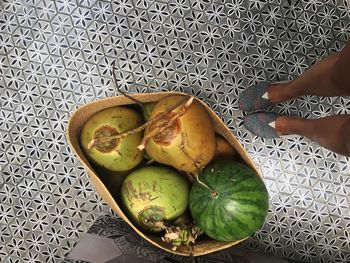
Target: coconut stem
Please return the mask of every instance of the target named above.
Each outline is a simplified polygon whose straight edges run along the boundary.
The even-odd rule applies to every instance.
[[[120,134],[115,135],[111,136],[107,136],[93,139],[88,143],[88,150],[91,150],[94,146],[105,143],[111,140],[116,139],[120,139],[129,136],[138,132],[140,132],[151,125],[165,116],[185,102],[185,106],[186,104],[187,106],[189,101],[193,101],[194,97],[193,97],[189,95],[187,96],[186,96],[181,100],[177,103],[170,107],[169,107],[163,112],[158,115],[157,115],[145,123],[140,126],[139,127],[128,130]],[[189,99],[187,98],[190,97]],[[187,102],[185,101],[188,100]]]
[[[171,120],[162,126],[157,126],[156,129],[151,131],[150,133],[143,137],[143,138],[140,144],[137,148],[138,150],[142,151],[145,147],[146,142],[151,138],[158,134],[159,133],[163,132],[163,131],[171,126],[176,119],[177,118],[173,119],[173,117]]]
[[[192,103],[194,99],[194,97],[190,97],[188,100],[180,110],[165,124],[161,125],[163,124],[158,125],[155,130],[152,131],[142,139],[141,144],[137,147],[140,151],[144,149],[147,142],[150,139],[156,135],[162,132],[166,129],[170,127],[178,118],[185,114],[185,113]]]
[[[194,164],[199,171],[201,169],[200,164],[200,162],[191,156],[191,155],[186,148],[187,147],[185,147],[187,138],[185,134],[184,133],[180,134],[182,135],[182,140],[180,146],[181,151],[184,153],[187,158],[194,162]]]

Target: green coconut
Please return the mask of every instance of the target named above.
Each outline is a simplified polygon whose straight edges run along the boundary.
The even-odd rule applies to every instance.
[[[132,221],[143,230],[151,232],[158,232],[166,228],[167,223],[174,221],[182,215],[186,210],[188,206],[189,190],[189,182],[179,173],[175,169],[168,167],[151,165],[136,170],[127,176],[122,185],[121,190],[121,199],[127,213]]]
[[[125,107],[112,107],[101,111],[92,116],[85,124],[82,129],[80,136],[80,141],[83,152],[91,162],[112,171],[127,171],[133,168],[139,164],[143,158],[143,151],[139,151],[137,147],[140,143],[142,139],[142,132],[135,133],[129,136],[117,139],[102,140],[101,138],[106,138],[110,136],[117,135],[131,129],[137,127],[142,124],[142,118],[135,110]],[[95,141],[91,147],[91,143],[94,139]]]
[[[143,104],[142,113],[142,115],[145,121],[148,121],[150,118],[152,112],[154,108],[157,103],[158,102],[151,102]]]

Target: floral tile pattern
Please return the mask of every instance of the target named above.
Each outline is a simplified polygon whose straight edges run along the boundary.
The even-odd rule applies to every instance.
[[[56,0],[5,0],[0,3],[0,262],[58,262],[64,257],[98,217],[112,212],[91,187],[87,175],[67,144],[65,132],[70,114],[80,105],[101,98],[117,95],[111,73],[111,65],[115,60],[117,67],[117,83],[125,91],[131,93],[173,90],[188,92],[206,101],[222,118],[246,149],[262,172],[270,194],[270,211],[266,222],[262,229],[243,245],[292,259],[310,262],[350,262],[350,167],[349,158],[337,155],[302,137],[280,140],[267,140],[252,136],[242,125],[243,113],[238,110],[237,99],[241,91],[257,81],[294,79],[318,60],[343,48],[350,36],[350,4],[348,0],[299,0],[293,1],[271,0],[156,0]],[[271,109],[284,114],[315,118],[336,114],[350,114],[350,102],[349,98],[319,98],[308,96],[281,104]]]

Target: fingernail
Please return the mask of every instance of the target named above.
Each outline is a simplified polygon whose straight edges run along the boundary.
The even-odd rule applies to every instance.
[[[268,92],[265,92],[262,96],[261,98],[268,100]]]
[[[267,125],[269,125],[271,127],[275,129],[275,121],[271,122]]]

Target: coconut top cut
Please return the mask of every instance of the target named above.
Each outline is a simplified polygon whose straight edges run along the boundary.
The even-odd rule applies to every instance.
[[[85,154],[91,161],[100,166],[112,171],[126,171],[131,169],[141,162],[143,155],[137,148],[141,141],[142,137],[142,133],[139,132],[123,138],[115,139],[101,140],[101,142],[95,144],[94,147],[89,147],[90,142],[95,139],[107,138],[111,136],[119,134],[139,126],[142,122],[141,116],[134,110],[126,107],[112,107],[99,112],[90,118],[85,124],[82,129],[80,137],[81,145]]]
[[[216,148],[215,133],[213,125],[209,115],[206,110],[199,102],[194,99],[187,105],[184,103],[153,124],[145,130],[145,137],[152,135],[146,144],[146,151],[152,159],[158,162],[172,166],[179,170],[192,173],[196,173],[199,169],[209,163],[213,158]],[[184,96],[178,95],[172,95],[162,99],[157,103],[152,112],[151,118],[163,113],[173,105],[184,99]]]

